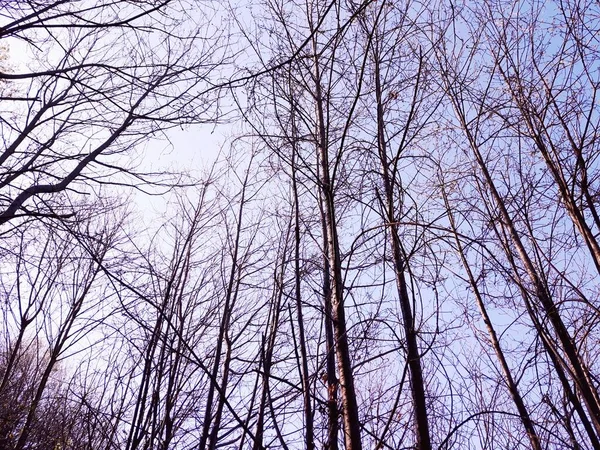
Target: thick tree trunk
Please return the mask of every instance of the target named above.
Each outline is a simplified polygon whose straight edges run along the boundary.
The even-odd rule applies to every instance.
[[[375,91],[377,103],[377,126],[378,134],[377,138],[382,180],[385,191],[385,198],[383,206],[386,224],[388,229],[393,258],[398,297],[401,309],[403,322],[403,329],[406,340],[408,365],[410,377],[411,393],[413,402],[417,444],[418,450],[431,450],[431,445],[425,389],[421,364],[421,357],[418,346],[414,315],[408,290],[405,275],[407,264],[403,251],[397,223],[395,207],[394,182],[389,172],[389,164],[387,154],[387,144],[385,134],[385,124],[378,55],[375,55]],[[416,93],[419,88],[418,77],[414,92]],[[405,127],[410,127],[411,113]]]
[[[324,227],[327,244],[327,252],[326,256],[330,264],[331,312],[335,342],[335,348],[337,359],[341,394],[345,444],[347,450],[362,450],[358,409],[355,391],[346,326],[340,253],[335,214],[335,208],[333,188],[329,171],[329,164],[328,143],[325,125],[324,102],[321,89],[319,62],[315,57],[315,95],[317,114],[318,140],[317,147],[320,175],[320,190],[322,194]]]

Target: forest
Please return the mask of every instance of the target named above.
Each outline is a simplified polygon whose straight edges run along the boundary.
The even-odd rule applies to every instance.
[[[600,2],[589,0],[228,0],[0,0],[0,450],[165,450],[172,449],[439,450],[600,449]]]

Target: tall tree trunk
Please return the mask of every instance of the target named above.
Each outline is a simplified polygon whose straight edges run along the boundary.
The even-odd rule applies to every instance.
[[[243,219],[246,202],[246,192],[252,161],[252,157],[245,174],[242,187],[240,201],[236,219],[237,223],[233,240],[233,253],[231,257],[231,265],[224,297],[223,311],[216,344],[215,357],[210,377],[213,381],[210,386],[205,410],[203,428],[199,444],[199,450],[208,449],[212,450],[216,447],[229,377],[229,366],[231,359],[231,339],[229,332],[232,311],[236,301],[239,285],[239,263],[240,243]],[[213,419],[212,411],[216,390],[216,382],[220,370],[221,372],[221,380],[215,414]],[[222,359],[224,345],[225,349],[224,359]]]
[[[298,324],[298,332],[299,346],[301,361],[301,378],[304,408],[304,418],[305,440],[306,450],[315,450],[314,437],[314,428],[311,401],[307,350],[306,343],[301,292],[300,251],[301,238],[300,223],[299,196],[297,182],[297,169],[296,165],[297,149],[295,142],[297,134],[295,123],[294,107],[292,107],[292,130],[293,136],[291,164],[292,178],[292,188],[294,200],[294,286],[296,309],[296,317]]]
[[[539,438],[519,390],[510,370],[498,337],[488,313],[482,296],[464,251],[462,243],[459,237],[457,228],[453,214],[443,184],[442,185],[442,194],[448,217],[461,261],[465,270],[483,321],[486,327],[493,348],[502,370],[506,384],[517,409],[521,421],[529,439],[532,449],[537,450],[542,450]]]
[[[280,321],[280,315],[282,307],[283,288],[286,260],[286,256],[288,252],[288,245],[289,235],[282,238],[285,240],[280,247],[279,256],[275,263],[277,266],[273,275],[273,285],[270,305],[268,329],[268,334],[265,342],[264,334],[262,340],[262,353],[261,357],[263,370],[262,378],[261,393],[253,450],[261,450],[264,448],[263,443],[264,431],[265,413],[267,402],[271,402],[269,393],[270,385],[271,370],[273,362],[273,354]]]
[[[415,329],[415,319],[407,286],[405,274],[408,263],[405,258],[399,233],[395,208],[394,180],[390,174],[385,129],[384,107],[383,105],[379,55],[374,52],[375,76],[375,90],[377,105],[377,138],[382,180],[385,192],[385,198],[383,208],[392,251],[397,291],[402,314],[403,329],[406,338],[407,356],[410,378],[411,393],[414,409],[414,418],[417,441],[417,449],[422,450],[431,450],[431,443],[425,389],[421,364],[421,357],[418,346],[417,339],[418,330]],[[420,65],[415,88],[415,94],[412,107],[414,111],[417,92],[419,88],[420,73],[422,65]],[[414,114],[411,113],[405,125],[406,130],[410,127]]]
[[[339,244],[335,214],[334,192],[329,171],[329,151],[324,115],[325,108],[321,84],[320,63],[316,55],[314,60],[315,80],[315,95],[317,119],[317,150],[319,163],[320,177],[319,182],[323,205],[323,217],[327,247],[327,258],[330,264],[331,312],[340,384],[344,430],[344,435],[346,450],[362,450],[359,416],[354,384],[346,326],[342,274]],[[317,55],[316,43],[312,51]]]

